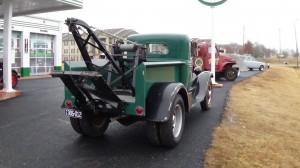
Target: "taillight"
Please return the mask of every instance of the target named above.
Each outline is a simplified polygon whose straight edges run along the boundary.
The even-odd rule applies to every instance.
[[[143,116],[144,110],[141,106],[137,106],[135,110],[137,115],[141,116],[142,114]]]
[[[72,107],[72,101],[70,100],[66,100],[65,102],[65,106],[69,108]]]

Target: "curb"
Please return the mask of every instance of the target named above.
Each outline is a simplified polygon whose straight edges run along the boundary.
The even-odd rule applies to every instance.
[[[50,75],[42,75],[38,76],[32,76],[24,77],[20,77],[19,80],[24,80],[37,79],[49,78],[53,77]]]
[[[1,101],[17,97],[21,95],[21,92],[18,90],[14,90],[11,92],[5,92],[2,88],[0,91],[0,101]],[[53,76],[49,75],[42,75],[38,76],[34,76],[24,77],[20,77],[19,80],[24,80],[37,79],[50,78]],[[1,85],[0,83],[0,87],[1,89]]]
[[[0,101],[1,101],[17,97],[21,95],[21,92],[19,90],[15,90],[11,92],[4,92],[4,90],[0,90]]]

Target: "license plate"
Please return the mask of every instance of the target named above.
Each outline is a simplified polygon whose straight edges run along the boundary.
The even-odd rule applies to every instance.
[[[65,115],[66,115],[73,118],[77,118],[81,119],[82,117],[82,112],[78,110],[72,109],[65,109],[64,112],[65,110]]]

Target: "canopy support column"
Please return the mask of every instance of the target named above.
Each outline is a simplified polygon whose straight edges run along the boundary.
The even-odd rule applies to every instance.
[[[3,80],[4,86],[3,91],[6,92],[10,92],[14,91],[12,88],[12,83],[11,58],[11,49],[12,29],[12,9],[13,4],[12,0],[4,0],[3,4],[4,6],[4,28],[3,33],[4,41],[3,45],[4,49],[3,56]]]

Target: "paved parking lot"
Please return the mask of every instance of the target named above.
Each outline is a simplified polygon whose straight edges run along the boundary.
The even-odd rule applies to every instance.
[[[64,87],[59,78],[47,78],[43,79],[21,80],[16,89],[21,90],[21,96],[0,102],[0,168],[39,167],[118,167],[126,168],[141,167],[167,167],[177,168],[182,167],[189,167],[194,168],[203,166],[204,154],[211,142],[211,133],[216,126],[220,123],[227,93],[234,82],[219,81],[224,84],[223,88],[213,90],[213,108],[205,113],[201,111],[200,105],[193,108],[191,112],[186,118],[186,123],[183,138],[180,144],[175,149],[170,149],[154,146],[148,143],[145,133],[146,126],[145,122],[139,122],[127,127],[123,126],[116,122],[111,123],[104,137],[98,138],[93,138],[82,136],[73,131],[70,125],[69,118],[64,115],[60,107],[62,103],[64,94]],[[256,71],[242,72],[238,80],[242,80],[258,72]]]

